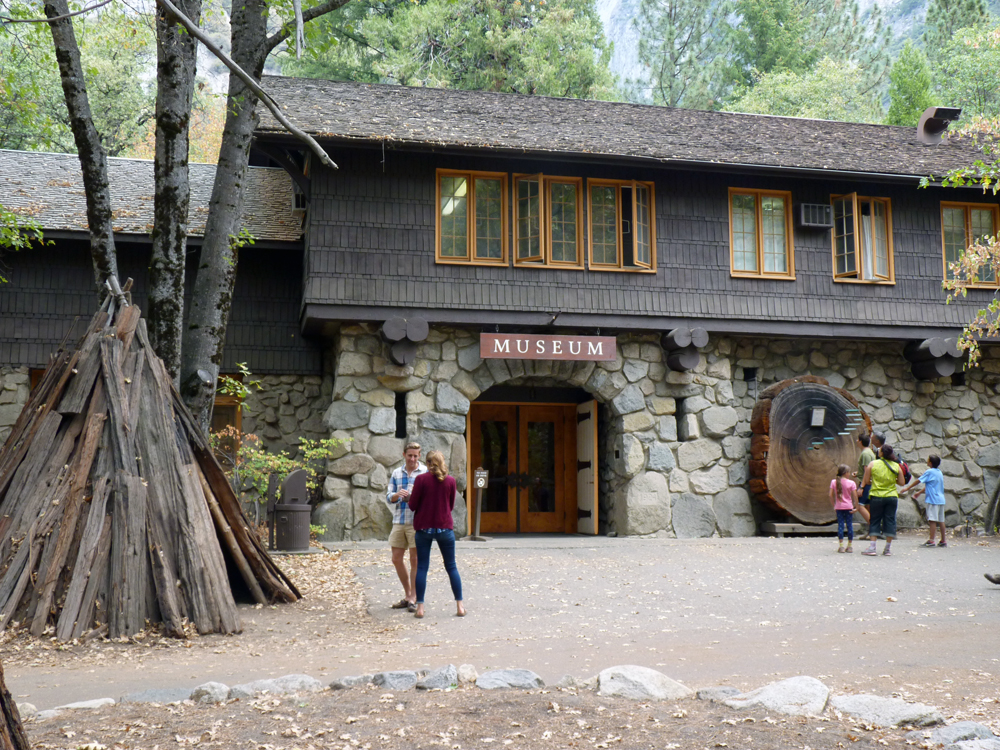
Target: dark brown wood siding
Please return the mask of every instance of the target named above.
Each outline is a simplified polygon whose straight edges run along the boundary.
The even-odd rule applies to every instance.
[[[0,365],[43,367],[64,337],[78,337],[96,309],[98,298],[92,289],[93,274],[86,242],[61,238],[52,246],[7,255],[5,275],[11,282],[0,286]],[[254,374],[322,374],[321,349],[301,337],[298,321],[301,297],[302,249],[267,249],[251,247],[241,250],[231,318],[224,353],[224,371],[234,372],[236,362],[246,362]],[[148,245],[118,242],[119,265],[122,276],[135,278],[134,300],[145,310],[145,285],[149,253]],[[193,263],[196,255],[189,255],[189,263]]]
[[[874,331],[884,324],[913,327],[958,327],[991,298],[992,291],[973,290],[966,301],[946,306],[942,289],[940,200],[991,200],[973,191],[920,189],[913,183],[832,180],[804,177],[678,171],[662,168],[528,160],[498,156],[493,158],[360,149],[338,149],[339,170],[313,169],[304,305],[387,307],[436,310],[561,312],[567,314],[743,320],[751,332],[759,321],[778,321],[810,327],[860,323]],[[435,264],[435,168],[465,169],[652,181],[656,187],[657,273],[648,274]],[[832,193],[891,198],[896,282],[893,286],[833,282],[830,230],[795,229],[796,280],[734,279],[730,274],[728,187],[744,187],[791,191],[794,203],[829,203]]]

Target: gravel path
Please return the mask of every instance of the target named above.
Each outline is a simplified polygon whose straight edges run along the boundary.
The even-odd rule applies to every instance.
[[[428,616],[421,621],[388,606],[399,598],[399,586],[383,545],[358,545],[340,554],[281,559],[308,597],[296,605],[274,608],[242,607],[245,633],[231,637],[209,636],[178,643],[149,635],[137,644],[91,644],[62,647],[5,634],[0,641],[8,684],[16,699],[45,708],[68,702],[161,687],[189,687],[211,680],[233,684],[300,671],[321,679],[391,669],[471,663],[481,671],[495,667],[526,667],[553,683],[566,673],[588,678],[607,666],[632,663],[652,667],[694,688],[724,683],[747,690],[790,675],[809,674],[840,690],[898,695],[975,714],[979,705],[992,717],[1000,698],[997,634],[1000,630],[1000,588],[983,580],[982,573],[1000,571],[1000,541],[958,538],[946,549],[920,549],[921,535],[906,535],[895,543],[892,557],[837,554],[835,538],[656,540],[567,537],[497,539],[490,543],[460,543],[458,557],[470,616],[456,619],[444,570],[434,560],[428,587]]]

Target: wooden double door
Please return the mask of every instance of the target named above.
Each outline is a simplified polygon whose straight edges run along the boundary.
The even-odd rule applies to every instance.
[[[490,471],[489,486],[483,493],[481,527],[482,533],[574,533],[578,532],[580,475],[578,453],[579,411],[594,416],[593,422],[587,423],[585,453],[592,453],[590,429],[596,434],[596,410],[589,405],[561,404],[543,404],[473,403],[470,412],[470,456],[473,467],[482,467]],[[596,507],[596,494],[585,488],[584,493],[594,494],[593,501],[588,496],[583,503],[591,507],[588,518]]]

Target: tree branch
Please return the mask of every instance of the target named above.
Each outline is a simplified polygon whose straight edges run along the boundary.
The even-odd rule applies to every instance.
[[[325,165],[335,169],[339,168],[315,139],[291,123],[281,111],[279,106],[256,81],[211,41],[208,36],[169,0],[155,0],[159,5],[176,18],[180,24],[233,72],[272,113],[284,128],[307,144]],[[348,0],[331,0],[331,3],[337,3],[337,8]]]
[[[102,0],[104,1],[76,12],[72,12],[52,18],[22,19],[16,19],[4,16],[0,16],[0,24],[27,23],[49,23],[78,16],[100,8],[112,2],[112,0]]]
[[[327,0],[327,1],[302,12],[303,24],[335,10],[346,4],[349,0]],[[290,36],[296,25],[287,23],[282,26],[280,30],[267,39],[264,45],[265,54],[269,54],[276,47]]]

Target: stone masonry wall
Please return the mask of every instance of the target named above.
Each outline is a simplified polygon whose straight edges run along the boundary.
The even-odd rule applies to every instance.
[[[269,452],[296,455],[298,440],[303,437],[313,440],[325,439],[330,435],[324,424],[323,417],[331,401],[333,386],[333,376],[268,375],[259,378],[260,390],[252,388],[246,399],[242,420],[242,432],[255,434],[261,438],[262,444]]]
[[[30,383],[29,369],[25,367],[5,367],[0,367],[0,448],[5,442],[29,397]]]
[[[852,341],[740,340],[718,339],[708,347],[707,362],[725,357],[734,363],[732,384],[740,417],[737,432],[747,451],[749,444],[749,423],[756,392],[779,380],[809,374],[826,378],[832,386],[845,388],[853,394],[872,419],[874,430],[885,432],[888,442],[902,454],[916,477],[924,471],[928,454],[937,453],[942,459],[941,468],[945,476],[946,523],[951,526],[972,522],[981,523],[1000,478],[1000,394],[1000,348],[984,347],[982,366],[966,372],[966,386],[953,386],[949,378],[928,382],[915,381],[902,354],[903,342],[859,343]],[[897,519],[902,529],[924,525],[923,502],[901,497]],[[757,385],[745,381],[745,368],[756,368]]]
[[[313,513],[313,524],[326,526],[328,539],[386,538],[392,521],[383,499],[390,471],[401,463],[403,446],[408,439],[420,442],[424,450],[442,449],[464,495],[466,480],[466,418],[472,401],[493,385],[575,386],[587,390],[602,404],[601,420],[604,449],[599,466],[600,530],[625,535],[708,536],[752,535],[756,527],[746,489],[745,441],[734,434],[739,419],[728,360],[704,364],[697,373],[669,373],[655,335],[620,337],[618,359],[613,362],[565,362],[480,359],[477,333],[436,327],[419,349],[416,362],[401,368],[389,362],[375,326],[344,326],[335,345],[336,375],[332,403],[324,419],[333,436],[346,440],[341,454],[329,463],[323,501]],[[396,438],[396,393],[406,393],[406,437]],[[456,507],[456,529],[465,529],[465,504]],[[684,407],[680,426],[675,413],[679,399]]]

